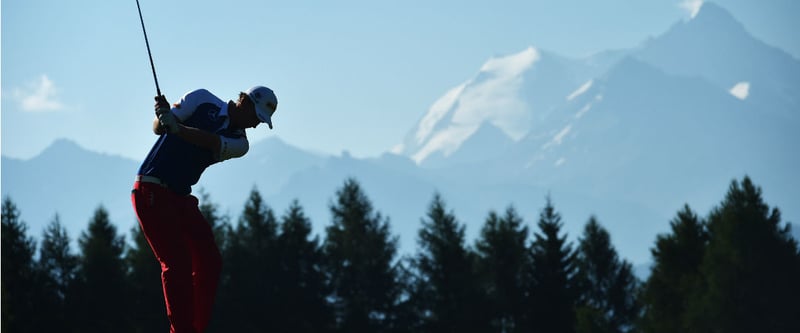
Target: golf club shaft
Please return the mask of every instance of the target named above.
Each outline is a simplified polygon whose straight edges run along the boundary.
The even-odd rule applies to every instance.
[[[158,82],[155,68],[150,48],[142,15],[141,9],[139,4],[139,0],[136,0],[137,6],[138,11],[143,32],[149,58],[153,75],[158,96],[161,96],[161,94]]]

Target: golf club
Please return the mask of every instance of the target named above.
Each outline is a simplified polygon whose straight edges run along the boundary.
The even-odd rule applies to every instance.
[[[143,32],[149,58],[154,79],[157,92],[157,96],[161,96],[161,94],[156,74],[156,72],[148,40],[145,27],[139,2],[139,0],[136,0],[137,6],[138,11]]]

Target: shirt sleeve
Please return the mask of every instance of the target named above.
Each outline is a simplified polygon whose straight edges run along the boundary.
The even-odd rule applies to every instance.
[[[246,137],[241,137],[233,138],[220,135],[221,144],[220,145],[220,150],[218,156],[218,161],[223,161],[228,159],[240,157],[246,154],[249,149],[249,143]]]
[[[205,89],[198,89],[189,92],[182,96],[180,100],[176,103],[175,103],[171,109],[172,113],[177,117],[179,121],[183,122],[190,118],[200,104],[206,103],[216,97],[207,90]]]

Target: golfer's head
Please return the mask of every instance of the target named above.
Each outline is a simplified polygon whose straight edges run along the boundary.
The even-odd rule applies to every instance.
[[[277,100],[276,96],[272,90],[264,86],[256,86],[247,90],[245,93],[254,106],[256,115],[261,122],[267,123],[271,130],[273,127],[271,119],[277,108]]]

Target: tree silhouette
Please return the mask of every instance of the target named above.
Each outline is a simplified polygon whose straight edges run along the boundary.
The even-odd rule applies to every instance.
[[[219,213],[219,205],[212,201],[210,195],[201,188],[198,192],[199,203],[198,208],[211,227],[218,247],[221,250],[225,249],[227,245],[226,242],[231,231],[230,218],[228,215]]]
[[[200,209],[213,228],[225,260],[216,311],[208,331],[227,332],[627,332],[637,329],[644,332],[800,332],[800,283],[800,252],[797,241],[790,236],[790,224],[781,222],[780,211],[765,204],[761,190],[747,177],[732,182],[722,202],[703,220],[686,204],[670,222],[671,232],[659,235],[652,249],[654,263],[650,277],[641,289],[629,263],[618,256],[610,236],[593,215],[588,221],[574,251],[561,230],[562,222],[549,197],[539,216],[538,227],[530,244],[527,227],[512,206],[501,215],[490,211],[473,249],[465,245],[465,230],[440,195],[435,193],[419,229],[418,250],[412,258],[397,259],[397,237],[391,235],[389,219],[377,212],[355,179],[347,179],[330,206],[332,220],[322,241],[312,235],[311,223],[295,199],[279,221],[254,187],[234,228],[202,191]],[[160,282],[160,268],[138,226],[131,229],[132,245],[129,249],[100,205],[78,239],[80,253],[72,254],[68,235],[57,214],[44,231],[36,261],[36,244],[10,197],[2,202],[2,330],[12,332],[151,332],[168,328]]]
[[[638,282],[633,274],[631,264],[624,260],[620,260],[616,251],[611,243],[610,235],[599,223],[593,215],[584,228],[584,232],[579,241],[577,264],[580,289],[579,306],[576,312],[577,332],[626,332],[631,330],[639,312],[639,306],[636,299]]]
[[[220,281],[217,292],[217,298],[214,305],[212,316],[207,329],[208,332],[225,332],[231,329],[230,321],[237,320],[238,316],[235,309],[240,305],[228,289],[230,286],[230,271],[232,267],[228,261],[231,259],[229,252],[234,233],[231,224],[229,215],[220,213],[219,205],[211,200],[210,194],[201,187],[197,192],[199,210],[207,222],[211,227],[217,247],[220,251],[223,258],[223,262]]]
[[[428,208],[427,219],[422,219],[422,226],[418,238],[419,249],[412,263],[417,272],[418,277],[414,287],[416,296],[415,303],[423,319],[423,331],[428,332],[463,332],[488,330],[488,319],[483,308],[485,299],[482,295],[476,268],[476,255],[465,246],[465,226],[458,222],[452,211],[448,212],[441,196],[436,193]]]
[[[524,226],[521,218],[513,207],[508,207],[504,216],[500,217],[493,210],[489,215],[482,229],[476,246],[479,257],[479,269],[485,282],[485,289],[488,294],[487,310],[491,318],[491,331],[504,332],[524,332],[530,329],[527,321],[527,315],[530,311],[529,305],[531,260],[528,250],[528,228]]]
[[[398,281],[398,270],[394,262],[397,250],[397,239],[390,234],[389,220],[383,218],[379,212],[374,211],[371,203],[355,179],[348,179],[336,194],[336,201],[331,205],[332,223],[327,229],[327,235],[324,245],[324,250],[329,261],[328,267],[332,285],[332,300],[335,313],[338,332],[391,332],[397,314],[395,306],[401,291]]]
[[[245,332],[255,332],[274,331],[277,325],[275,315],[279,306],[276,296],[276,276],[278,272],[277,247],[277,221],[273,211],[264,201],[257,189],[253,188],[243,210],[236,228],[228,240],[223,263],[222,289],[219,294],[218,306],[220,318],[211,319],[220,322],[219,326],[226,331]]]
[[[130,294],[127,288],[126,267],[123,256],[125,249],[125,242],[123,236],[118,235],[116,227],[110,222],[108,212],[104,207],[100,205],[96,210],[88,226],[88,230],[82,232],[78,241],[81,252],[77,283],[79,298],[76,302],[77,312],[77,318],[76,328],[84,332],[99,332],[124,331],[129,325],[128,319]]]
[[[281,305],[277,308],[276,319],[279,324],[278,332],[327,332],[333,329],[333,312],[326,299],[330,293],[324,269],[325,260],[318,236],[311,240],[312,224],[305,215],[299,203],[295,199],[281,219],[280,232],[278,239],[279,269],[276,280],[277,298]]]
[[[689,330],[686,319],[690,297],[694,291],[704,289],[700,272],[700,267],[708,240],[708,235],[705,229],[705,223],[693,212],[689,206],[685,206],[670,223],[673,232],[657,236],[655,247],[652,251],[654,262],[651,273],[644,287],[642,294],[642,301],[644,305],[644,313],[642,321],[642,330],[646,332],[659,333],[679,332]]]
[[[37,278],[33,256],[36,248],[34,240],[27,235],[27,225],[21,220],[19,210],[10,198],[5,197],[2,204],[2,229],[0,233],[2,240],[2,258],[0,262],[2,269],[2,326],[3,332],[30,332],[34,331],[31,325],[37,320],[36,297],[35,283]]]
[[[61,223],[57,214],[44,231],[39,254],[38,269],[40,273],[39,290],[37,310],[48,318],[37,320],[38,331],[58,331],[64,328],[73,326],[72,305],[80,296],[75,293],[75,282],[78,266],[78,256],[72,253],[70,245],[71,241],[65,228]]]
[[[712,211],[708,218],[709,242],[700,269],[704,280],[704,290],[697,290],[692,300],[691,327],[696,331],[719,332],[800,332],[800,308],[796,303],[800,296],[800,258],[797,243],[790,235],[789,225],[781,226],[780,211],[776,208],[771,209],[763,200],[761,189],[753,184],[749,177],[745,177],[740,183],[734,180],[721,204]]]
[[[538,224],[539,232],[535,232],[535,239],[531,247],[531,251],[533,263],[533,280],[534,286],[531,293],[533,300],[533,314],[535,331],[542,332],[574,332],[575,308],[577,300],[578,292],[575,280],[576,268],[576,253],[566,241],[567,235],[560,236],[560,231],[562,226],[560,214],[556,212],[551,200],[548,195],[545,207],[541,211]]]

